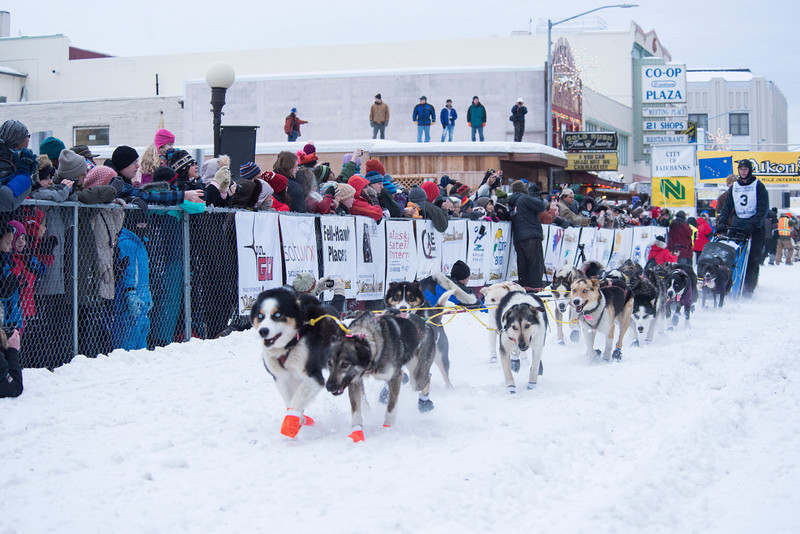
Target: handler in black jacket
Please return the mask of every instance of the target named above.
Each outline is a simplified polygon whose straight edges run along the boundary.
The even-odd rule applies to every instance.
[[[519,284],[528,288],[541,288],[544,272],[543,241],[543,229],[538,215],[547,209],[547,205],[541,197],[541,189],[535,184],[530,185],[530,193],[525,181],[517,180],[510,185],[511,194],[508,200],[508,204],[511,211],[512,230],[513,240],[517,255],[517,263]]]
[[[0,333],[2,344],[0,347],[0,398],[11,397],[17,397],[23,392],[23,385],[22,372],[19,357],[20,338],[18,330],[14,330],[13,334],[6,341],[4,333]]]

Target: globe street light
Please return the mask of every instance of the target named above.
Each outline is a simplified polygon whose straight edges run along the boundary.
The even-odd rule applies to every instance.
[[[598,7],[567,18],[556,22],[548,18],[547,51],[547,79],[546,102],[546,146],[554,146],[552,127],[552,78],[553,68],[551,54],[551,48],[552,44],[551,35],[553,27],[563,23],[603,9],[612,8],[627,8],[638,7],[638,4],[616,4]],[[549,190],[553,190],[553,176],[551,167],[549,171]]]
[[[211,64],[208,69],[206,75],[206,81],[211,89],[211,101],[213,117],[214,147],[214,158],[218,157],[220,153],[221,121],[222,109],[225,104],[225,96],[227,89],[235,82],[235,73],[233,67],[227,63],[220,61]]]

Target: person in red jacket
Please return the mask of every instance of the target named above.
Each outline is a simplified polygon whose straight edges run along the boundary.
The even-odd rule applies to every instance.
[[[693,249],[695,253],[695,261],[697,262],[705,246],[709,241],[712,234],[713,234],[713,230],[705,218],[701,216],[697,218],[691,217],[688,220],[689,225],[696,228],[696,235],[694,241]]]
[[[648,257],[648,262],[653,259],[657,265],[662,265],[666,263],[675,263],[679,260],[675,254],[671,253],[667,247],[665,239],[663,236],[657,236],[651,247]]]
[[[379,222],[383,219],[383,211],[379,205],[373,205],[366,201],[361,194],[363,189],[368,185],[368,181],[360,175],[354,175],[348,180],[348,184],[354,188],[355,192],[355,197],[350,211],[351,215],[360,215],[370,217]]]
[[[678,257],[678,263],[690,265],[691,267],[692,261],[693,244],[692,242],[693,232],[687,221],[685,212],[681,210],[677,212],[673,221],[669,224],[668,239],[669,247]]]

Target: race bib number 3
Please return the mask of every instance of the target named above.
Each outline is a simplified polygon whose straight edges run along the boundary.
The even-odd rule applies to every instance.
[[[741,219],[749,218],[755,215],[757,206],[757,195],[756,188],[758,181],[742,187],[738,182],[734,183],[732,191],[734,205],[737,216]]]

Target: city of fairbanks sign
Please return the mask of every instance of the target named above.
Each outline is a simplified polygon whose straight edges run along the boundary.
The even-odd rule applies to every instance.
[[[674,208],[683,207],[695,207],[695,186],[694,182],[695,170],[695,146],[656,146],[652,147],[651,160],[652,190],[651,189],[652,205],[657,206]]]

